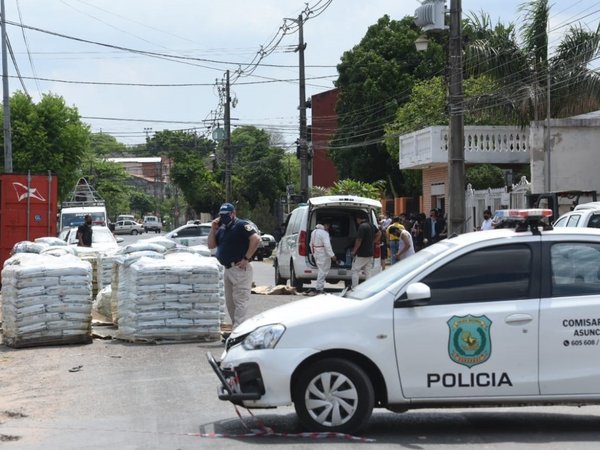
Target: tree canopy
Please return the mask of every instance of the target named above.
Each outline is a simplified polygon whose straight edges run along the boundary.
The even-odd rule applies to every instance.
[[[213,165],[216,149],[216,142],[190,132],[165,130],[156,133],[147,141],[146,152],[153,155],[167,157],[172,159],[170,177],[172,181],[182,193],[186,203],[197,212],[214,212],[224,199],[223,188],[213,170]]]
[[[349,178],[369,182],[385,179],[393,192],[402,190],[401,179],[398,167],[393,162],[383,143],[384,126],[393,119],[398,107],[407,101],[415,81],[429,77],[433,74],[443,73],[445,62],[444,50],[434,36],[426,53],[417,52],[414,43],[420,32],[414,24],[414,18],[406,17],[400,21],[392,20],[386,15],[370,28],[359,44],[343,54],[338,69],[339,76],[336,82],[339,92],[337,106],[338,130],[330,144],[330,155],[342,179]]]
[[[594,30],[587,30],[578,25],[571,26],[556,49],[554,56],[548,58],[548,25],[550,6],[547,0],[532,0],[523,4],[520,9],[524,14],[518,36],[516,26],[499,24],[493,26],[485,13],[467,18],[465,29],[477,37],[467,46],[466,59],[468,72],[474,75],[486,74],[495,80],[498,88],[487,95],[487,106],[513,114],[519,123],[524,124],[545,118],[547,110],[547,82],[549,77],[551,89],[551,117],[564,117],[597,109],[600,104],[600,77],[591,64],[600,54],[600,25]]]
[[[271,204],[282,195],[286,188],[287,173],[283,165],[284,152],[282,148],[270,145],[271,137],[267,131],[251,126],[245,126],[234,129],[231,138],[234,156],[233,173],[233,188],[235,196],[245,198],[251,208],[255,208],[262,196]]]
[[[93,154],[99,157],[108,157],[126,154],[127,150],[126,145],[120,142],[113,136],[105,133],[93,133],[90,137],[90,143]]]
[[[81,121],[77,108],[67,106],[63,98],[55,95],[47,94],[43,95],[39,103],[35,104],[30,97],[21,92],[15,92],[10,99],[11,117],[13,172],[18,173],[25,173],[29,170],[33,173],[45,173],[49,171],[57,175],[59,195],[61,200],[67,196],[80,178],[82,163],[90,147],[90,133],[89,126]],[[3,129],[1,135],[4,140]]]

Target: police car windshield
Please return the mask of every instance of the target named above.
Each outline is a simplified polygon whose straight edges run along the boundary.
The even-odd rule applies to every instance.
[[[360,300],[368,298],[378,293],[407,276],[427,263],[440,254],[445,253],[458,245],[451,240],[443,240],[422,250],[395,264],[376,275],[361,283],[353,290],[349,290],[345,293],[344,297]]]

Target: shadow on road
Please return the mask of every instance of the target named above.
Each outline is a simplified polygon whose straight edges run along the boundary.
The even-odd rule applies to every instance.
[[[363,438],[374,439],[377,444],[398,444],[417,449],[434,444],[446,445],[511,444],[553,444],[555,448],[563,448],[561,443],[587,442],[596,444],[600,439],[600,416],[577,413],[545,413],[542,409],[523,411],[513,408],[500,411],[480,410],[463,410],[447,411],[427,410],[397,414],[385,412],[374,413],[368,426],[359,436]],[[245,426],[238,417],[201,425],[199,429],[199,433],[218,433],[229,439],[238,439],[242,441],[261,439],[261,443],[274,445],[293,442],[328,443],[347,441],[345,438],[316,439],[307,435],[300,435],[303,431],[294,413],[282,414],[261,414],[255,412],[255,417],[244,417]],[[275,436],[252,436],[255,431],[260,430],[263,426],[273,430]]]

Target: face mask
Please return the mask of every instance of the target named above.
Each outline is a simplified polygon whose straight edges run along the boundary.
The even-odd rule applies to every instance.
[[[230,214],[224,214],[220,216],[221,223],[226,226],[230,224],[232,220],[232,218]]]

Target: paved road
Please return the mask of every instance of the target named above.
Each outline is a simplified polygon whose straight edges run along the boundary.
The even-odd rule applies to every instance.
[[[247,430],[230,404],[219,401],[216,396],[216,379],[205,359],[207,351],[219,355],[224,347],[218,341],[155,345],[126,343],[122,341],[95,339],[92,344],[33,348],[16,350],[0,345],[0,448],[21,450],[42,449],[78,450],[83,449],[191,449],[204,448],[227,449],[272,447],[313,448],[317,444],[332,449],[346,449],[349,444],[345,439],[318,440],[298,435],[301,431],[292,407],[254,412],[259,420],[278,433],[290,433],[288,437],[243,437]],[[399,414],[377,410],[362,437],[375,439],[375,443],[353,442],[351,448],[386,449],[391,447],[419,449],[529,449],[534,447],[546,449],[597,449],[600,441],[600,406],[579,408],[561,407],[436,410],[424,410]],[[251,309],[257,312],[303,297],[252,295]],[[254,262],[256,277],[268,277],[272,269],[267,262]],[[248,428],[257,428],[257,419],[247,419]],[[208,437],[215,432],[220,437]]]

